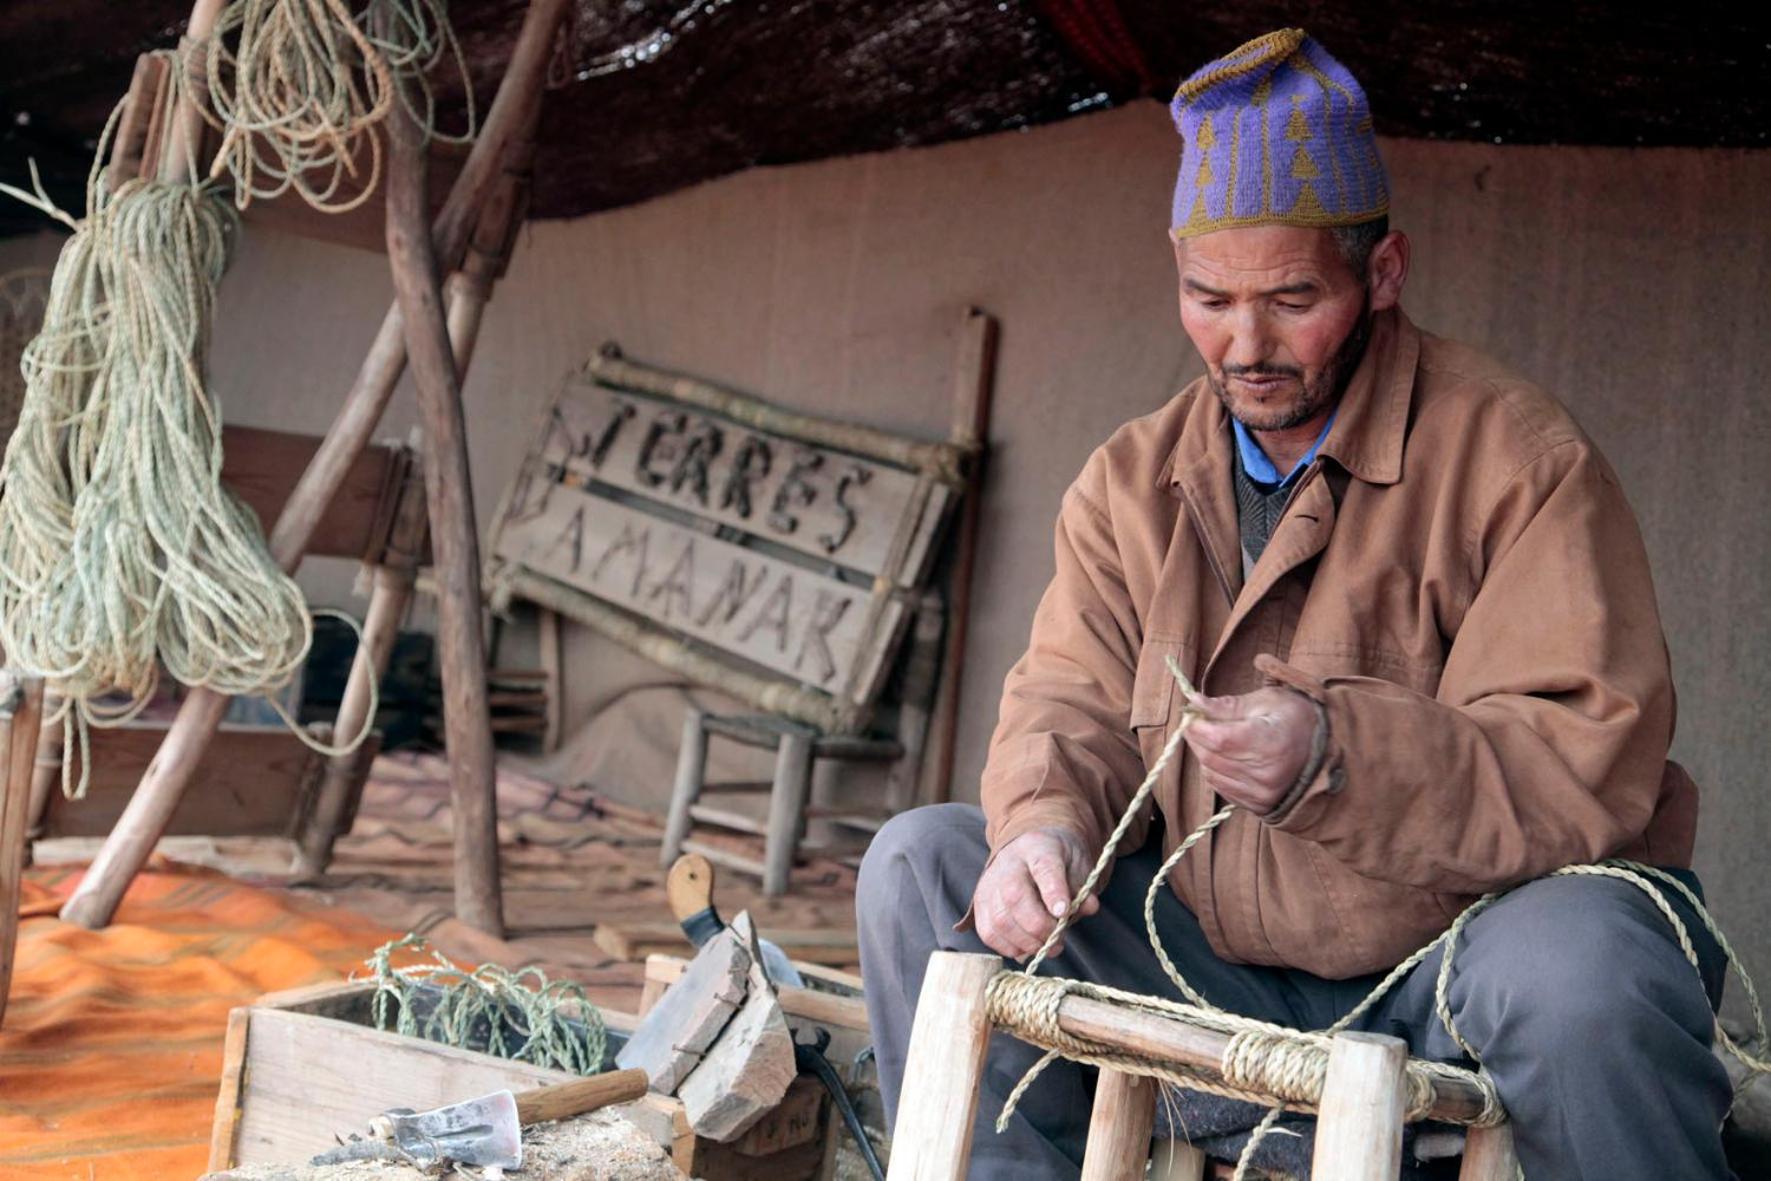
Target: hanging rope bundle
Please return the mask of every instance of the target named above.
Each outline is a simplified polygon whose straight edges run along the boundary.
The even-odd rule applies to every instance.
[[[389,1029],[389,1005],[398,1005],[393,1028],[401,1034],[581,1075],[601,1073],[607,1049],[607,1033],[600,1011],[589,1001],[580,985],[566,980],[549,981],[542,971],[532,967],[513,972],[495,964],[484,964],[469,973],[432,949],[432,963],[400,968],[390,966],[393,953],[407,949],[422,950],[427,942],[422,935],[410,934],[377,948],[367,962],[377,987],[372,1003],[372,1016],[378,1029]]]
[[[292,190],[321,212],[345,212],[371,197],[381,174],[383,148],[378,128],[399,99],[428,133],[459,143],[471,137],[474,118],[472,89],[464,58],[447,17],[445,0],[372,0],[355,14],[343,0],[234,0],[220,14],[214,31],[186,68],[206,63],[206,99],[199,105],[206,119],[225,134],[210,176],[232,175],[235,202],[242,210],[255,198],[273,198]],[[468,131],[460,137],[436,135],[435,99],[427,76],[446,58],[452,58],[466,96]]]
[[[78,798],[86,786],[86,726],[114,724],[137,714],[155,692],[161,666],[179,682],[234,695],[271,691],[287,683],[306,657],[312,629],[300,590],[269,556],[255,515],[220,484],[222,456],[219,414],[203,373],[218,286],[237,230],[235,215],[214,187],[132,179],[110,190],[95,165],[87,185],[88,215],[65,245],[53,276],[42,331],[24,351],[26,395],[0,474],[0,643],[12,664],[45,679],[73,716],[64,741],[81,746],[80,783],[69,790],[70,759],[64,759],[64,790]]]
[[[1020,974],[1004,974],[992,988],[992,1002],[1012,1018],[1020,1010],[1053,1007],[1067,989],[1137,1008],[1166,1013],[1243,1036],[1231,1048],[1248,1060],[1227,1065],[1223,1082],[1193,1077],[1164,1063],[1138,1063],[1122,1057],[1105,1058],[1068,1036],[1042,1038],[1051,1048],[1012,1089],[995,1123],[1003,1131],[1025,1091],[1052,1060],[1068,1055],[1162,1078],[1181,1078],[1187,1085],[1251,1101],[1255,1095],[1233,1075],[1257,1077],[1273,1095],[1272,1077],[1303,1072],[1319,1076],[1326,1063],[1327,1039],[1349,1028],[1413,970],[1443,948],[1435,980],[1434,1015],[1473,1062],[1481,1057],[1455,1027],[1449,999],[1456,945],[1468,923],[1511,890],[1491,891],[1464,910],[1447,930],[1398,964],[1356,1005],[1326,1030],[1304,1034],[1224,1012],[1194,988],[1168,954],[1156,925],[1155,908],[1161,890],[1185,855],[1239,809],[1227,802],[1180,842],[1152,877],[1145,896],[1144,913],[1147,937],[1166,975],[1191,1006],[1077,982],[1040,981],[1061,986],[1052,990],[1017,987],[1031,980],[1098,887],[1125,835],[1150,799],[1159,780],[1179,750],[1189,726],[1205,713],[1194,704],[1200,695],[1171,657],[1166,663],[1186,702],[1179,722],[1103,846],[1102,851],[1062,917]],[[1756,1047],[1767,1045],[1766,1022],[1756,988],[1739,957],[1695,892],[1665,870],[1614,858],[1597,864],[1566,866],[1545,876],[1604,876],[1628,883],[1643,892],[1667,921],[1685,958],[1701,976],[1700,960],[1686,924],[1656,882],[1677,892],[1694,911],[1741,981],[1754,1023]],[[1284,1092],[1307,1093],[1310,1086],[1277,1088],[1279,1099],[1252,1131],[1235,1167],[1235,1181],[1248,1177],[1257,1148],[1291,1103]],[[1716,1019],[1715,1039],[1747,1068],[1746,1084],[1759,1074],[1771,1074],[1771,1062],[1744,1051]],[[1436,1072],[1456,1069],[1411,1059],[1411,1083],[1418,1092]],[[1496,1123],[1503,1115],[1496,1102],[1475,1123]],[[1320,1094],[1321,1077],[1313,1077],[1314,1093]],[[1412,1119],[1422,1104],[1411,1102]]]

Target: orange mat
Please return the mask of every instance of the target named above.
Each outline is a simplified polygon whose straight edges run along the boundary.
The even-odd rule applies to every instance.
[[[77,867],[48,867],[26,871],[16,969],[0,1035],[0,1178],[123,1181],[196,1178],[206,1168],[227,1012],[269,991],[345,978],[377,946],[397,934],[354,914],[307,904],[285,895],[236,883],[216,873],[157,860],[132,884],[111,927],[94,933],[53,917],[83,871]]]

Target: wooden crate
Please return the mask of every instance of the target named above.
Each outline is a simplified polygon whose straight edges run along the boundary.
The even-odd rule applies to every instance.
[[[319,986],[272,994],[230,1013],[209,1161],[211,1171],[248,1164],[303,1162],[392,1107],[427,1109],[505,1088],[518,1090],[571,1079],[568,1074],[373,1029],[370,1006],[375,987],[367,981]],[[694,1135],[678,1099],[653,1094],[622,1108],[623,1114],[662,1145],[686,1176],[719,1181],[800,1181],[817,1176],[827,1155],[824,1140],[826,1102],[812,1079],[798,1079],[778,1108],[732,1144],[715,1144]],[[610,1058],[637,1021],[631,1014],[602,1010],[611,1034]]]

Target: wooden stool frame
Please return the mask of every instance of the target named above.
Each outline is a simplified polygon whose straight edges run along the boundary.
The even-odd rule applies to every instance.
[[[960,1181],[966,1174],[992,1022],[988,998],[991,981],[1003,970],[1000,957],[938,951],[930,958],[915,1018],[894,1134],[890,1181]],[[1347,1031],[1334,1038],[1320,1105],[1312,1172],[1317,1181],[1393,1181],[1399,1174],[1405,1107],[1406,1045],[1399,1038]],[[1174,1062],[1190,1070],[1215,1071],[1229,1036],[1156,1014],[1128,1011],[1081,995],[1064,999],[1057,1020],[1065,1032],[1130,1055]],[[1094,1101],[1082,1175],[1084,1181],[1123,1181],[1146,1176],[1157,1091],[1152,1079],[1103,1068]],[[1517,1166],[1509,1124],[1469,1128],[1459,1181],[1515,1181]],[[1479,1087],[1447,1083],[1437,1094],[1428,1116],[1467,1123],[1485,1104]],[[1193,1180],[1204,1176],[1205,1156],[1191,1150],[1159,1165],[1164,1177]]]

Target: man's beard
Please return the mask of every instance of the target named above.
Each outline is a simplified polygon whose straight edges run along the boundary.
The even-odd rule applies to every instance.
[[[1372,318],[1368,302],[1328,364],[1313,381],[1303,382],[1303,371],[1297,367],[1271,365],[1223,366],[1224,377],[1277,375],[1298,379],[1302,386],[1301,395],[1289,405],[1239,408],[1222,379],[1208,371],[1208,381],[1226,411],[1248,429],[1260,431],[1282,431],[1306,424],[1338,401],[1358,367],[1370,339]]]

